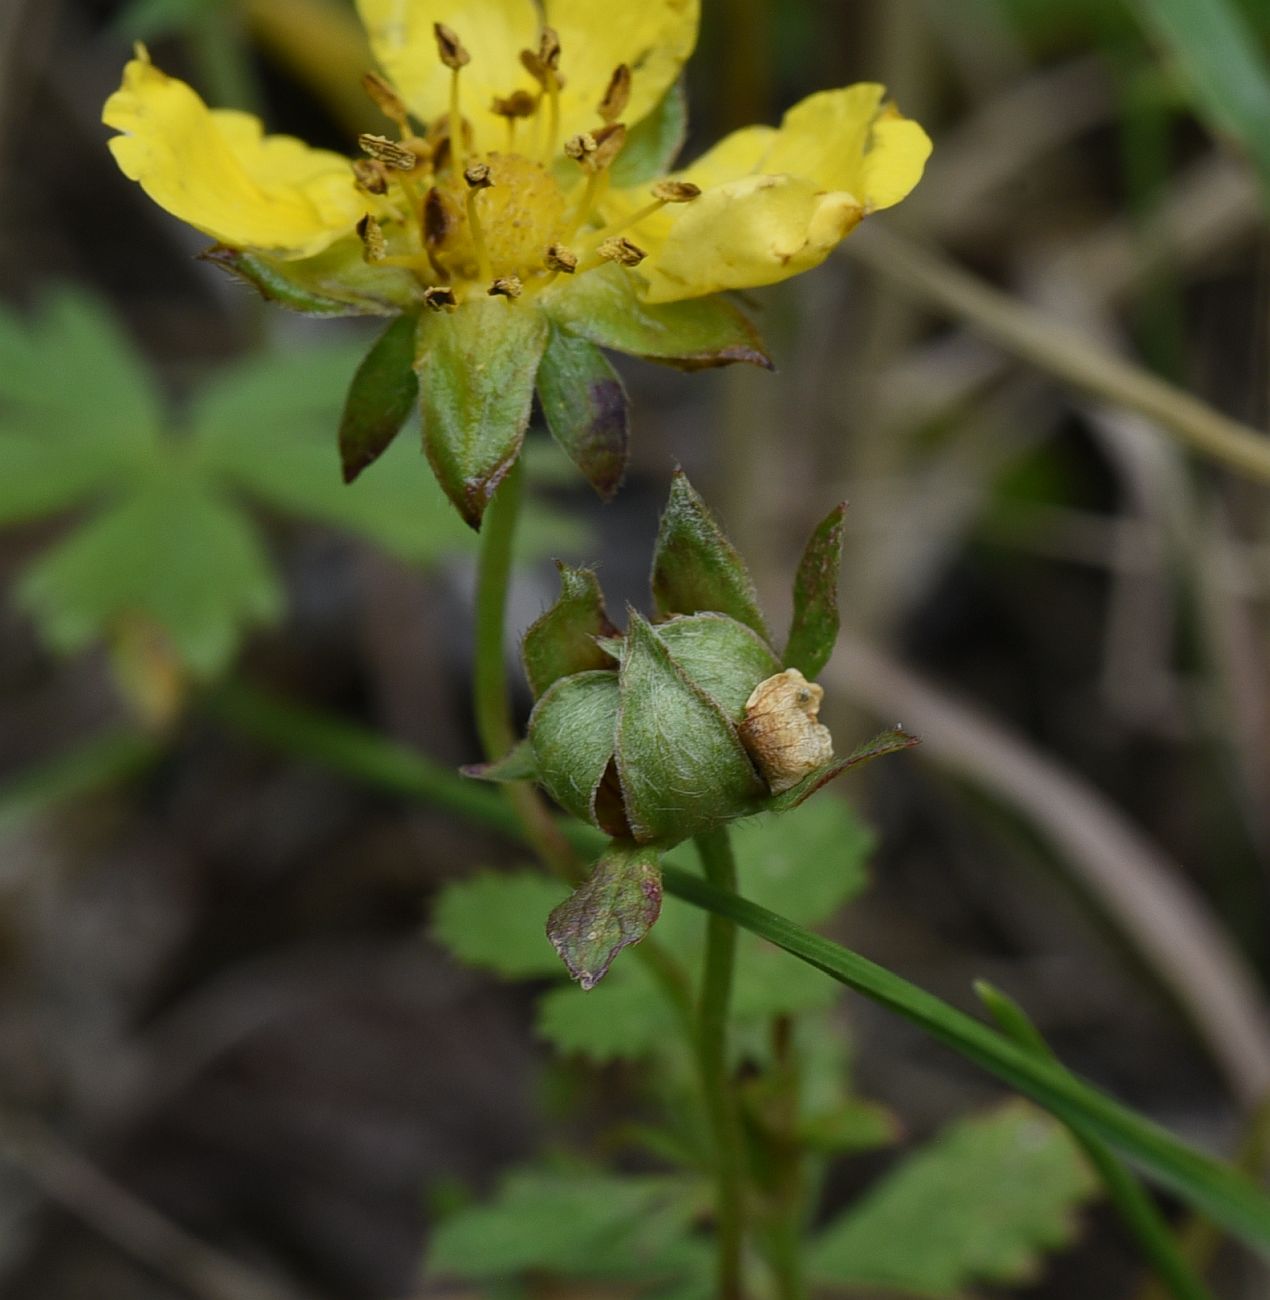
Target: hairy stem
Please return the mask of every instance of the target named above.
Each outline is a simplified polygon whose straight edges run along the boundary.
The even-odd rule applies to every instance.
[[[734,921],[713,913],[708,919],[704,970],[698,1013],[698,1045],[703,1088],[714,1139],[716,1164],[717,1274],[716,1293],[720,1300],[738,1300],[742,1295],[741,1260],[744,1237],[744,1160],[743,1137],[729,1070],[727,1032],[735,959],[737,932]],[[697,837],[695,843],[708,881],[721,890],[734,891],[736,884],[735,863],[727,830],[723,828]]]
[[[507,474],[489,504],[482,525],[475,604],[475,648],[473,686],[473,706],[478,734],[487,759],[493,762],[507,753],[518,740],[511,712],[505,653],[506,611],[516,533],[524,492],[523,471],[519,459]],[[544,864],[568,880],[576,882],[586,873],[537,792],[528,784],[517,783],[502,787],[532,848]]]

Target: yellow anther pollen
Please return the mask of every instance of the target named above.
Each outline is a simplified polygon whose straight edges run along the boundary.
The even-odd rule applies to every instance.
[[[436,22],[433,28],[441,63],[455,73],[470,62],[471,56],[455,31],[444,23]]]
[[[518,90],[506,97],[494,96],[490,110],[497,115],[510,119],[530,117],[537,111],[538,101],[535,96],[524,90]]]
[[[457,306],[457,299],[453,289],[446,286],[432,286],[425,289],[423,293],[423,299],[426,305],[433,310],[440,311],[446,308],[451,308]]]
[[[383,262],[387,256],[387,244],[380,224],[373,215],[367,214],[358,222],[357,231],[363,245],[363,260],[369,264]]]
[[[637,266],[648,256],[645,251],[624,236],[617,236],[604,239],[595,250],[601,260],[614,262],[627,267]]]
[[[654,185],[652,189],[653,196],[661,203],[671,204],[691,202],[700,196],[701,191],[700,187],[690,182],[664,180]]]
[[[491,188],[494,184],[491,173],[491,168],[487,163],[480,162],[469,165],[464,171],[464,178],[468,186],[475,190]]]
[[[513,300],[520,297],[523,291],[523,283],[519,277],[515,275],[497,277],[487,291],[489,296],[501,296]]]
[[[545,256],[545,264],[549,270],[558,273],[572,274],[576,272],[579,260],[578,256],[563,245],[558,243],[553,243],[547,248]]]
[[[380,75],[372,71],[364,74],[362,78],[363,87],[369,97],[385,116],[396,123],[403,135],[409,132],[408,111],[404,103],[393,87]]]
[[[595,154],[597,150],[597,144],[593,135],[584,132],[574,136],[565,142],[564,151],[567,156],[585,165]]]
[[[625,110],[629,102],[631,92],[632,76],[629,66],[621,63],[615,70],[598,108],[599,115],[607,123],[615,122]]]
[[[610,123],[592,133],[596,146],[595,152],[589,160],[590,165],[597,171],[604,171],[613,163],[625,144],[627,133],[625,125],[618,123]]]
[[[380,163],[370,158],[354,159],[352,165],[357,186],[372,195],[383,196],[388,190],[387,169]]]
[[[411,171],[418,165],[419,158],[413,151],[380,135],[365,133],[358,137],[359,147],[371,158],[392,170]]]

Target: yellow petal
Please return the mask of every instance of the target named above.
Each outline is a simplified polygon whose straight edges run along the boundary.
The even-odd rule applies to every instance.
[[[439,21],[453,29],[472,58],[460,73],[461,113],[473,124],[478,151],[504,147],[506,124],[489,110],[494,96],[507,96],[519,88],[536,93],[537,85],[519,63],[520,50],[537,48],[541,23],[532,0],[356,0],[379,64],[415,115],[426,124],[449,111],[451,72],[439,60],[433,25]]]
[[[772,173],[788,173],[815,180],[826,188],[854,193],[868,211],[892,205],[904,197],[919,181],[932,145],[920,126],[901,117],[893,108],[882,108],[885,87],[874,83],[861,83],[847,88],[817,93],[801,101],[786,114],[760,169]]]
[[[695,45],[700,15],[700,0],[625,0],[621,3],[604,4],[597,0],[545,0],[546,21],[558,31],[562,50],[560,68],[566,83],[561,95],[561,124],[563,137],[594,128],[599,123],[597,108],[616,68],[624,62],[632,71],[631,99],[621,119],[630,127],[648,115],[673,85]]]
[[[789,176],[755,175],[714,188],[681,209],[664,240],[638,270],[647,279],[646,301],[670,302],[726,290],[772,284],[820,264],[862,217],[862,209],[851,194],[825,191],[813,181]],[[641,229],[636,238],[647,243]]]
[[[105,102],[102,122],[124,133],[108,142],[121,170],[167,211],[219,241],[233,247],[265,250],[291,258],[312,256],[352,229],[365,211],[364,199],[355,188],[349,162],[336,154],[311,148],[291,136],[264,136],[260,121],[246,113],[210,110],[189,86],[160,72],[144,57],[128,62],[121,87]]]

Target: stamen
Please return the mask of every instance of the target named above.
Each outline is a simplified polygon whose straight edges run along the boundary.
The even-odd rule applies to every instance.
[[[555,151],[559,135],[560,115],[559,94],[565,83],[559,69],[561,46],[558,34],[553,27],[544,25],[541,31],[538,51],[522,50],[520,56],[521,64],[540,84],[548,100],[548,115],[545,145],[542,151],[544,159],[549,161]]]
[[[560,243],[553,243],[546,249],[545,262],[548,269],[555,273],[575,274],[579,260],[577,255]]]
[[[615,70],[598,108],[599,115],[607,123],[615,122],[623,113],[629,102],[631,92],[632,76],[629,66],[621,63]]]
[[[647,256],[647,252],[623,236],[619,236],[603,240],[596,249],[596,253],[600,260],[616,262],[624,266],[631,267],[639,265]]]
[[[455,32],[443,23],[435,22],[434,31],[440,60],[451,72],[449,119],[449,134],[451,151],[457,167],[462,168],[465,162],[462,119],[460,112],[460,88],[459,77],[461,69],[470,62],[470,55]]]
[[[483,281],[489,281],[493,278],[490,259],[477,209],[476,200],[479,191],[493,186],[489,166],[484,163],[475,163],[465,169],[464,177],[469,188],[466,199],[466,208],[469,226],[477,257],[479,278]]]
[[[533,116],[537,112],[538,101],[532,94],[523,90],[518,90],[508,97],[494,96],[490,110],[495,114],[504,118],[507,123],[507,142],[508,152],[514,152],[517,119]]]
[[[457,306],[457,299],[453,289],[447,286],[432,286],[424,290],[423,299],[426,305],[433,310],[438,311]]]
[[[595,234],[594,239],[598,241],[613,236],[638,224],[670,204],[691,202],[700,196],[701,189],[693,183],[666,180],[658,183],[653,188],[654,201],[630,215],[603,228]]]
[[[449,237],[459,226],[459,215],[451,199],[440,189],[433,187],[425,197],[422,209],[422,226],[424,247],[432,267],[440,279],[449,279],[449,274],[440,259],[440,255]]]
[[[383,263],[387,256],[387,244],[380,224],[373,215],[367,214],[357,224],[357,232],[363,244],[363,260],[369,264]]]
[[[410,149],[379,135],[364,133],[358,137],[358,144],[369,157],[391,170],[410,172],[419,164],[419,157]]]
[[[410,134],[407,108],[393,87],[383,78],[374,72],[368,72],[363,75],[362,82],[363,87],[370,98],[383,114],[397,125],[403,137]]]
[[[625,125],[618,123],[609,123],[592,133],[596,146],[596,151],[589,163],[597,170],[606,170],[614,161],[626,143],[627,131]]]
[[[504,277],[499,277],[494,280],[487,292],[489,296],[500,296],[513,300],[520,297],[523,291],[523,283],[517,275],[509,275]]]
[[[387,169],[375,159],[354,159],[352,165],[357,186],[368,193],[381,196],[387,193],[388,187]]]

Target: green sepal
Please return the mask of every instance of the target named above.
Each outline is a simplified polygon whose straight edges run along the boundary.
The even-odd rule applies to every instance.
[[[720,705],[685,674],[652,628],[635,610],[629,611],[628,649],[621,669],[616,758],[629,823],[637,841],[670,844],[752,812],[764,788],[732,724]]]
[[[652,181],[669,171],[682,148],[686,138],[688,123],[687,97],[681,80],[670,88],[655,108],[628,132],[624,146],[610,170],[611,183],[618,188],[626,188]]]
[[[681,469],[676,470],[655,546],[651,585],[656,610],[661,617],[707,611],[723,613],[746,625],[770,642],[752,579],[745,564]]]
[[[470,778],[496,783],[510,783],[538,779],[538,770],[531,745],[527,740],[521,740],[500,759],[485,763],[466,765],[460,769],[462,774]]]
[[[798,669],[810,680],[814,680],[824,668],[832,653],[839,632],[838,584],[842,555],[846,504],[842,502],[818,525],[808,542],[795,577],[793,614],[784,659],[784,667]]]
[[[607,639],[617,635],[617,630],[608,618],[599,584],[593,570],[576,568],[557,562],[561,583],[561,591],[556,603],[534,622],[525,634],[522,645],[522,658],[526,675],[535,698],[540,698],[557,679],[581,672],[613,668],[613,659],[597,642],[597,638]]]
[[[328,317],[353,316],[393,316],[418,306],[418,284],[409,272],[401,268],[372,266],[363,261],[361,241],[352,237],[340,240],[317,256],[296,260],[287,260],[216,244],[198,257],[253,286],[266,300],[304,315]]]
[[[420,325],[420,349],[416,364],[420,380],[425,450],[439,482],[466,522],[477,530],[489,500],[519,454],[531,411],[535,376],[547,340],[548,322],[531,304],[484,296],[471,299],[456,309],[430,313]]]
[[[604,501],[612,499],[624,478],[629,454],[630,405],[621,379],[599,349],[587,340],[553,327],[537,375],[537,391],[550,433]]]
[[[557,680],[536,705],[529,720],[528,733],[539,780],[559,805],[580,819],[598,825],[596,803],[600,788],[614,755],[619,707],[618,674],[611,671],[590,671]]]
[[[740,311],[718,295],[665,304],[648,304],[639,299],[633,272],[615,265],[608,265],[559,282],[554,290],[542,297],[543,308],[557,325],[602,347],[691,370],[744,362],[772,370],[772,363],[754,326]]]
[[[622,949],[643,939],[659,917],[662,901],[661,873],[656,849],[617,841],[611,843],[598,861],[589,880],[550,913],[547,923],[547,935],[571,974],[583,990],[591,990],[606,973]]]
[[[921,743],[919,737],[894,729],[880,733],[844,758],[837,759],[810,773],[794,787],[770,798],[765,805],[766,811],[783,812],[797,807],[828,783],[844,773],[879,758],[911,749]]]
[[[402,315],[388,325],[359,365],[351,384],[341,418],[338,441],[344,482],[351,483],[387,449],[400,430],[418,398],[418,378],[414,370],[418,313],[413,311]]]
[[[733,723],[743,720],[747,700],[759,683],[780,671],[781,666],[768,645],[750,628],[723,614],[710,612],[677,617],[653,627],[655,634],[667,647],[676,663],[690,679],[717,702]]]

